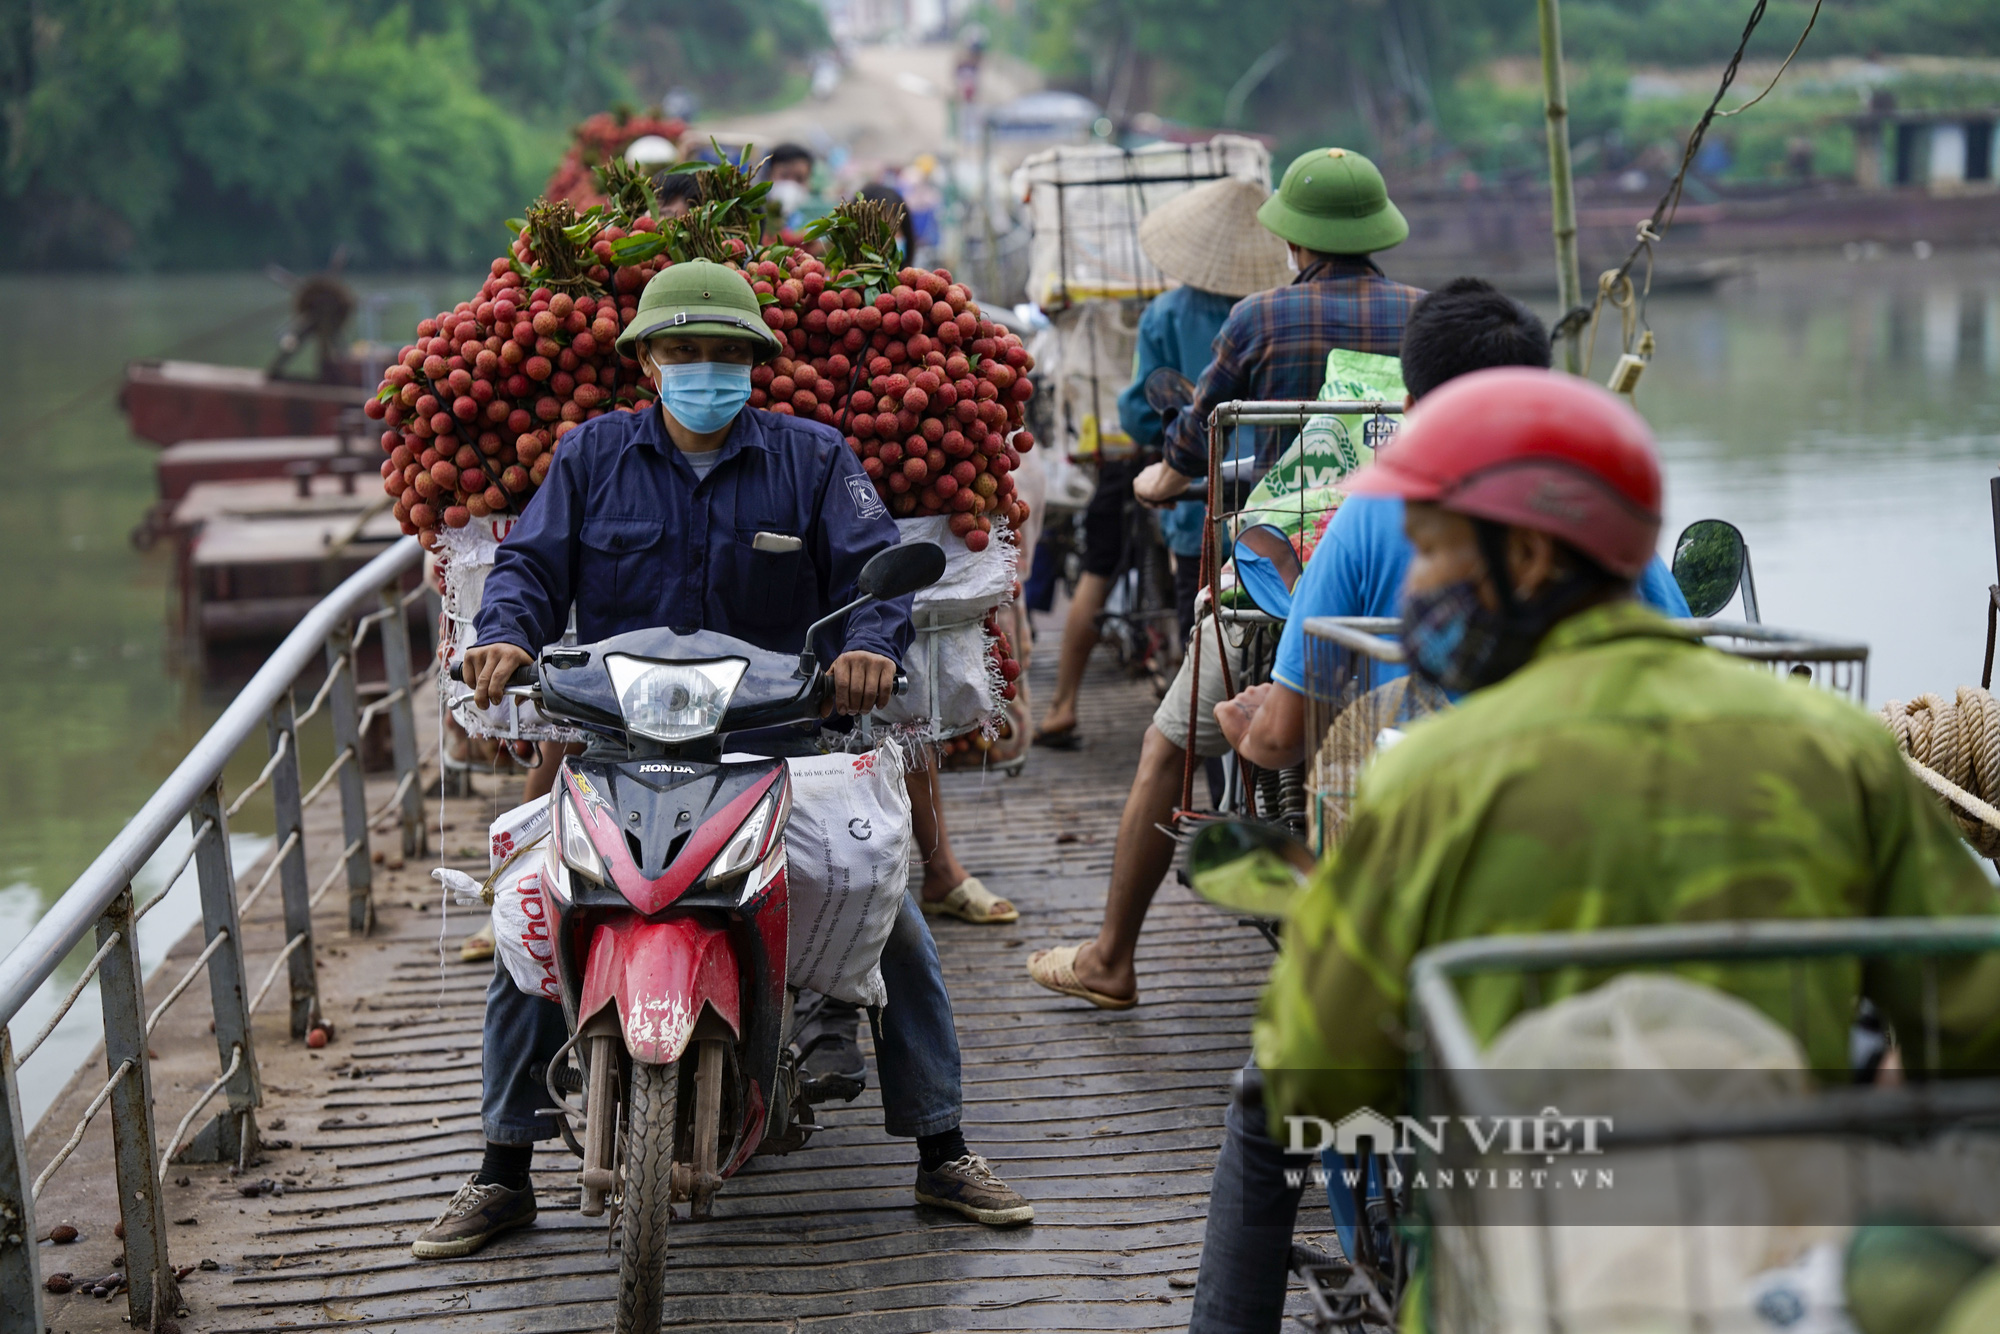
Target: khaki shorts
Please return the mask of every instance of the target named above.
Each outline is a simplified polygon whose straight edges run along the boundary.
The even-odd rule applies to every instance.
[[[1193,666],[1200,652],[1201,664],[1194,742],[1195,754],[1204,759],[1225,755],[1231,750],[1215,718],[1215,707],[1225,699],[1221,656],[1217,649],[1216,623],[1205,615],[1199,621],[1188,652],[1154,716],[1153,725],[1178,748],[1187,748],[1190,696],[1194,689]],[[1277,642],[1278,627],[1223,625],[1219,637],[1228,661],[1229,682],[1235,692],[1268,680]]]

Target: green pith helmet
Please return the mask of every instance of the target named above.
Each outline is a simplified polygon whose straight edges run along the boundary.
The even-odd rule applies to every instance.
[[[1277,192],[1260,207],[1257,217],[1266,229],[1290,243],[1325,254],[1364,254],[1391,248],[1408,238],[1408,222],[1389,198],[1383,178],[1373,163],[1360,154],[1338,147],[1313,150],[1296,158],[1286,171]]]
[[[619,352],[636,358],[641,340],[671,331],[715,337],[739,337],[756,344],[760,358],[772,356],[785,346],[764,321],[758,298],[743,274],[720,263],[698,259],[671,265],[650,280],[641,294],[636,316],[616,340]]]

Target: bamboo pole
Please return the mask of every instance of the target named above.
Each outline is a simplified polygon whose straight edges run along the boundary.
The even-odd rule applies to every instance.
[[[1561,316],[1580,305],[1581,290],[1570,151],[1567,99],[1562,53],[1559,0],[1537,0],[1545,103],[1546,131],[1550,162],[1552,217]],[[1563,341],[1564,368],[1572,374],[1580,373],[1580,330],[1573,328]]]

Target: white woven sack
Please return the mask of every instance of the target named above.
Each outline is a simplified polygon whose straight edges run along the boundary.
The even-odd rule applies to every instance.
[[[973,553],[963,540],[951,532],[947,515],[897,520],[901,543],[934,542],[946,552],[946,569],[938,581],[914,595],[913,620],[919,626],[939,626],[970,617],[977,617],[1013,599],[1018,557],[1012,543],[1004,540],[1004,527],[997,523],[985,551]]]
[[[976,729],[998,727],[1001,681],[988,653],[992,640],[982,624],[989,611],[1013,601],[1018,565],[1018,550],[997,525],[986,551],[974,553],[949,530],[949,518],[936,516],[898,521],[902,542],[936,541],[947,553],[946,571],[938,582],[915,594],[912,618],[915,634],[902,664],[911,684],[906,694],[894,697],[873,717],[896,734],[915,740],[941,741]]]
[[[881,1006],[888,1000],[878,961],[907,894],[911,842],[910,808],[900,751],[887,742],[872,752],[788,759],[792,788],[792,809],[785,833],[789,906],[788,983],[856,1004]]]
[[[447,667],[461,663],[465,649],[476,644],[476,621],[486,580],[492,570],[498,546],[516,521],[514,516],[473,519],[462,529],[439,529],[437,559],[444,578],[444,608],[440,652]],[[472,688],[442,675],[439,683],[453,717],[469,736],[523,740],[582,740],[581,732],[549,722],[533,705],[505,697],[484,711],[475,707]]]
[[[551,873],[548,839],[552,815],[552,801],[546,798],[525,803],[499,816],[490,827],[490,884],[492,895],[492,917],[496,949],[516,986],[527,994],[559,1003],[562,997],[554,960],[552,924],[542,892],[544,877]]]
[[[942,741],[983,727],[996,726],[1002,703],[999,691],[1001,683],[988,652],[992,641],[980,617],[939,627],[919,627],[902,663],[910,684],[906,695],[894,696],[873,718],[895,733],[917,740]]]
[[[1551,1227],[1438,1228],[1438,1242],[1463,1256],[1478,1252],[1491,1288],[1480,1293],[1482,1328],[1505,1334],[1537,1334],[1555,1326],[1613,1334],[1644,1334],[1695,1328],[1749,1332],[1770,1327],[1758,1322],[1749,1299],[1765,1271],[1795,1262],[1831,1230],[1750,1222],[1738,1225],[1600,1227],[1563,1222],[1567,1196],[1549,1197]],[[1640,1100],[1663,1115],[1764,1107],[1806,1088],[1806,1055],[1793,1036],[1757,1009],[1732,996],[1672,974],[1630,973],[1509,1022],[1487,1047],[1483,1063],[1494,1069],[1563,1072],[1620,1071],[1622,1101]],[[1627,1150],[1591,1163],[1615,1172],[1619,1189],[1664,1200],[1689,1173],[1697,1174],[1710,1215],[1766,1220],[1782,1209],[1778,1193],[1814,1188],[1814,1181],[1790,1181],[1769,1171],[1805,1161],[1792,1146],[1768,1161],[1755,1141],[1724,1140],[1661,1150]],[[1602,1073],[1550,1074],[1546,1094],[1567,1113],[1589,1112],[1604,1088]]]
[[[1065,460],[1076,458],[1093,465],[1105,458],[1131,458],[1135,446],[1122,426],[1117,397],[1131,381],[1136,357],[1140,308],[1130,302],[1111,300],[1083,301],[1050,316],[1051,328],[1036,338],[1036,394],[1051,394],[1046,419],[1054,424],[1054,438],[1044,444]]]

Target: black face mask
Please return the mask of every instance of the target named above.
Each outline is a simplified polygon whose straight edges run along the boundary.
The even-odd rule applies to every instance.
[[[1506,573],[1505,527],[1482,519],[1474,524],[1485,565],[1502,605],[1497,611],[1487,608],[1479,596],[1479,581],[1465,580],[1405,597],[1400,636],[1411,671],[1455,696],[1496,683],[1526,664],[1549,629],[1572,612],[1590,590],[1587,581],[1566,573],[1525,602],[1516,597]]]

